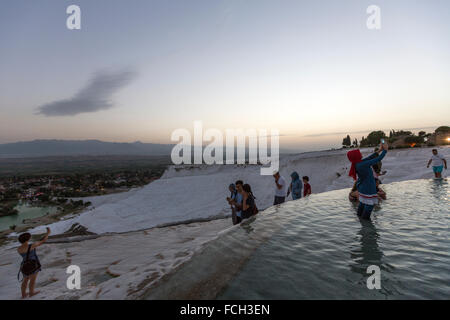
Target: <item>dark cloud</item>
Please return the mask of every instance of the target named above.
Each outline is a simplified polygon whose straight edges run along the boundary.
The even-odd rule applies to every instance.
[[[41,114],[47,116],[73,116],[82,113],[91,113],[112,108],[114,106],[111,99],[114,93],[130,83],[136,77],[136,73],[132,70],[129,69],[116,72],[101,71],[94,74],[85,87],[83,88],[71,98],[52,102],[42,105],[37,108],[37,114]]]

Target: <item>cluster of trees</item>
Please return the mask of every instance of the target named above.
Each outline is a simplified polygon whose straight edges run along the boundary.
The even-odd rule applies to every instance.
[[[406,136],[404,140],[406,144],[421,144],[425,142],[424,136],[418,136],[413,135],[409,136]]]
[[[70,200],[63,198],[57,198],[56,201],[52,202],[56,205],[59,205],[57,209],[65,213],[70,212],[77,210],[86,208],[92,205],[92,203],[88,201],[89,202],[84,202],[83,200],[79,200],[75,201],[71,199]]]
[[[387,139],[387,137],[384,131],[373,131],[365,138],[366,137],[362,137],[360,143],[360,147],[374,147],[379,145],[382,138],[383,139]]]
[[[409,136],[413,134],[411,131],[398,130],[400,131],[391,130],[389,134],[389,139],[402,136]]]
[[[405,144],[410,145],[416,145],[425,143],[427,138],[428,138],[433,134],[429,133],[428,134],[424,131],[419,131],[418,135],[414,135],[411,131],[405,131],[401,130],[399,131],[391,130],[389,136],[389,142],[395,142],[397,139],[401,138],[405,138],[404,139]]]
[[[424,131],[420,131],[417,136],[415,135],[410,131],[405,131],[401,130],[399,131],[391,130],[389,136],[389,142],[393,142],[397,140],[398,138],[403,137],[404,137],[404,142],[407,144],[421,144],[425,142],[425,139],[432,135],[431,134],[431,133],[428,134]]]
[[[437,133],[450,133],[450,127],[448,126],[442,126],[438,127],[435,131]]]
[[[352,141],[349,135],[346,135],[348,136],[344,138],[342,144],[345,147],[358,147],[358,140],[355,138],[352,143]]]
[[[0,202],[6,201],[17,200],[20,198],[20,194],[22,191],[21,189],[15,188],[10,188],[12,189],[8,189],[2,192],[0,192]]]
[[[371,132],[367,137],[362,137],[358,145],[358,140],[356,139],[352,141],[350,136],[348,135],[344,138],[342,144],[344,148],[351,147],[374,147],[380,144],[381,139],[385,139],[387,142],[392,143],[399,139],[403,139],[405,146],[409,146],[420,145],[426,142],[427,140],[432,134],[421,131],[416,135],[410,131],[398,130],[400,131],[391,130],[388,137],[384,131],[379,130]],[[439,127],[435,132],[441,131],[450,132],[450,127]]]
[[[93,203],[89,202],[84,202],[83,200],[79,200],[75,201],[74,200],[70,200],[66,205],[66,208],[71,209],[77,209],[83,207],[88,207]]]
[[[18,214],[18,212],[15,208],[16,203],[10,203],[6,204],[0,205],[0,217],[5,216],[14,215]]]
[[[386,134],[382,131],[375,131],[373,132],[372,132],[366,137],[363,136],[359,142],[359,144],[356,138],[352,141],[350,136],[348,135],[344,138],[342,144],[344,148],[351,147],[351,148],[356,147],[370,147],[379,145],[380,141],[382,138],[387,139]]]

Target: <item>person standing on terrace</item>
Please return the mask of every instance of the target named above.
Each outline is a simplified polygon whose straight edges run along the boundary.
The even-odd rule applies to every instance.
[[[350,177],[357,181],[357,188],[359,196],[359,204],[357,214],[361,218],[369,220],[373,209],[374,205],[378,204],[378,197],[376,183],[372,167],[375,164],[381,161],[386,155],[388,148],[387,143],[381,143],[379,150],[375,153],[368,157],[363,159],[359,149],[354,150],[347,152],[347,156],[352,165],[349,174]],[[381,150],[381,154],[377,154],[380,152]]]
[[[299,174],[295,171],[291,174],[291,178],[292,180],[288,189],[287,196],[288,198],[291,193],[292,193],[292,199],[295,200],[299,199],[302,197],[302,193],[303,185],[301,180],[300,179]]]
[[[445,169],[447,169],[447,164],[446,160],[442,155],[438,154],[438,150],[433,148],[432,152],[432,156],[427,165],[428,169],[431,163],[433,166],[433,171],[435,175],[435,178],[439,179],[442,178],[442,172],[445,165]]]
[[[273,205],[276,205],[284,203],[287,192],[287,187],[285,178],[278,173],[280,172],[276,172],[273,176],[275,180],[275,184],[276,184],[274,201]]]

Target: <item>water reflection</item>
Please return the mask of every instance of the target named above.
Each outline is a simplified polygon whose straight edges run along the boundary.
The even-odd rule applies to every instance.
[[[248,219],[241,222],[240,226],[245,230],[247,234],[249,234],[254,231],[254,228],[253,228],[251,223],[255,220],[255,217],[252,217]]]
[[[447,177],[442,179],[430,179],[429,184],[430,190],[431,188],[431,193],[436,200],[440,201],[444,200],[448,200],[448,195],[445,188],[442,188],[447,185],[448,185]]]
[[[373,265],[381,266],[383,254],[378,244],[379,234],[376,227],[371,220],[359,219],[361,227],[358,231],[357,236],[359,239],[359,245],[355,245],[350,254],[351,258],[355,263],[350,265],[351,271],[367,276],[367,270],[368,266]]]
[[[435,181],[422,180],[397,183],[386,186],[390,197],[375,209],[372,221],[360,220],[356,215],[356,205],[348,202],[348,190],[340,190],[313,196],[307,200],[294,201],[278,207],[272,207],[215,240],[177,272],[164,286],[164,290],[154,291],[148,298],[167,297],[166,292],[181,283],[187,292],[210,292],[209,298],[230,299],[438,299],[450,297],[450,287],[443,285],[449,282],[448,195],[450,191],[447,181]],[[367,268],[372,265],[379,266],[381,271],[381,290],[368,290],[367,285],[368,275]]]

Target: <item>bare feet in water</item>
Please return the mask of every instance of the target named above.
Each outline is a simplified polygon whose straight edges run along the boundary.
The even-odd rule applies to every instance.
[[[38,294],[39,292],[40,294],[40,291],[36,291],[36,292],[31,293],[30,292],[29,297],[32,297]]]

